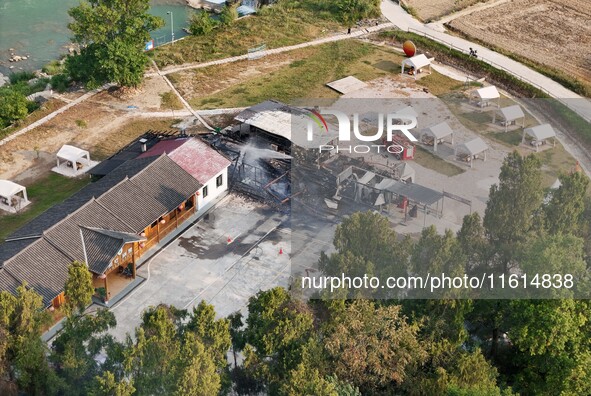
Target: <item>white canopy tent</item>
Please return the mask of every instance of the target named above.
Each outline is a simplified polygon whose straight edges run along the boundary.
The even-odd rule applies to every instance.
[[[70,177],[75,177],[84,173],[97,164],[97,162],[91,160],[88,151],[69,145],[63,145],[56,155],[57,159],[57,165],[52,170],[57,173]]]
[[[13,213],[15,213],[19,210],[30,203],[28,199],[27,193],[25,187],[11,181],[7,180],[0,180],[0,209]]]
[[[454,145],[454,135],[453,131],[449,125],[445,121],[440,123],[432,126],[425,129],[421,135],[421,139],[423,143],[427,143],[428,137],[432,137],[434,150],[436,153],[437,149],[438,143],[443,142],[446,137],[451,136],[451,144]],[[428,144],[432,144],[429,141]]]
[[[522,129],[525,125],[525,115],[523,111],[519,105],[514,105],[499,109],[498,111],[493,114],[493,123],[496,123],[496,117],[498,112],[503,119],[503,124],[505,127],[505,133],[508,129],[508,126],[512,124],[516,124],[517,120],[522,119],[521,125]]]
[[[526,136],[529,136],[533,138],[531,144],[536,147],[536,151],[539,151],[539,146],[545,144],[548,139],[556,137],[556,133],[550,124],[544,124],[524,129],[522,139],[522,143],[525,143]],[[553,148],[555,145],[555,138],[553,142]]]
[[[422,69],[428,67],[429,73],[431,75],[431,60],[423,54],[419,54],[421,55],[416,55],[410,58],[407,58],[402,61],[401,70],[401,74],[404,74],[405,67],[411,69],[412,73],[408,73],[416,78],[417,74],[423,71]]]
[[[483,156],[483,160],[486,161],[486,154],[489,148],[487,144],[479,137],[464,143],[458,145],[455,149],[455,154],[459,159],[470,163],[470,167],[474,166],[473,165],[473,160],[477,158],[481,153]]]
[[[495,86],[488,86],[476,90],[474,96],[477,98],[479,107],[488,107],[496,98],[496,102],[497,107],[500,107],[500,94]]]

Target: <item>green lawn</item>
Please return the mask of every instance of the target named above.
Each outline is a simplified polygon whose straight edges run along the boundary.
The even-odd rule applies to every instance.
[[[433,153],[420,146],[416,146],[416,151],[414,159],[418,164],[426,168],[433,170],[442,174],[450,177],[458,175],[464,172],[464,169],[456,165],[446,161]]]
[[[487,135],[493,139],[505,144],[509,146],[518,146],[521,144],[523,133],[523,129],[519,128],[519,129],[511,131],[505,132],[494,132]]]
[[[72,195],[90,182],[90,177],[76,178],[68,178],[52,172],[40,179],[34,183],[27,186],[27,191],[29,199],[32,203],[17,214],[5,215],[0,216],[0,241],[2,241],[14,231],[52,206],[61,202]]]
[[[305,49],[310,54],[304,59],[293,61],[288,67],[251,78],[244,82],[232,86],[211,95],[194,98],[189,101],[194,108],[207,109],[221,107],[238,107],[249,106],[272,98],[280,101],[289,102],[299,99],[308,98],[338,98],[340,94],[324,85],[327,83],[351,75],[363,81],[367,81],[390,74],[397,71],[401,56],[386,48],[380,47],[354,40],[343,42],[336,42]],[[235,67],[234,65],[216,66],[217,67]]]
[[[279,0],[275,5],[261,8],[258,14],[238,20],[228,27],[219,27],[209,34],[202,36],[189,36],[173,45],[168,45],[155,49],[155,60],[160,67],[191,62],[201,62],[246,54],[248,49],[265,44],[268,49],[297,44],[308,41],[345,28],[336,19],[339,14],[335,1],[329,0]]]

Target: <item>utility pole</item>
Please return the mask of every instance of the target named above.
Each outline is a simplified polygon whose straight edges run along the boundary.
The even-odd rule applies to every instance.
[[[173,12],[171,11],[169,11],[166,13],[170,15],[171,23],[171,36],[172,40],[171,41],[171,45],[175,44],[174,43],[174,33],[173,16]]]

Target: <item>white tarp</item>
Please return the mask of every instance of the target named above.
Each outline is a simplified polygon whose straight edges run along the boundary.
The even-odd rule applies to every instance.
[[[489,87],[484,87],[476,90],[476,94],[480,99],[485,100],[497,99],[500,98],[500,94],[495,86],[487,86]]]
[[[445,122],[441,122],[441,123],[435,125],[427,128],[425,132],[431,135],[435,138],[439,140],[451,135],[453,135],[453,131],[449,125]]]
[[[403,66],[414,67],[416,71],[417,70],[419,69],[430,65],[430,61],[424,54],[420,54],[413,57],[404,59],[402,63]]]
[[[65,145],[57,152],[57,157],[73,163],[77,162],[84,158],[89,159],[89,152],[70,145]]]
[[[505,120],[505,121],[509,122],[517,120],[525,117],[524,113],[519,105],[515,105],[511,106],[505,107],[499,110]]]
[[[555,137],[556,133],[550,124],[544,124],[524,129],[524,134],[527,134],[537,140],[540,141],[550,138]]]
[[[21,192],[21,191],[25,191],[25,187],[22,186],[18,184],[8,180],[0,180],[0,196],[7,198],[10,198],[15,195]]]
[[[459,151],[465,152],[473,156],[474,156],[488,150],[488,145],[480,138],[476,138],[474,139],[459,145],[457,149]]]

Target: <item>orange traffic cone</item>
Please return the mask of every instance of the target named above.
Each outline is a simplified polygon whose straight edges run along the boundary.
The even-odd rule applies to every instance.
[[[281,246],[279,252],[280,255],[283,254],[283,250]]]
[[[227,242],[228,244],[232,243],[232,238],[229,236],[228,235]]]

